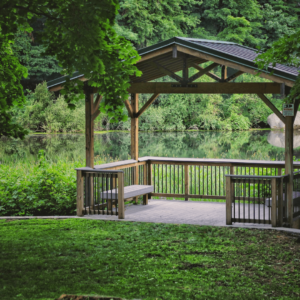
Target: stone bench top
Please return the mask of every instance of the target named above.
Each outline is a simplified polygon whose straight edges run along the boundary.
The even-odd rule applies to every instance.
[[[154,191],[154,187],[150,185],[132,185],[124,187],[124,199],[135,197],[146,194],[151,193]],[[101,194],[101,198],[106,199],[118,200],[118,193],[117,189],[113,189],[111,190],[102,192]]]

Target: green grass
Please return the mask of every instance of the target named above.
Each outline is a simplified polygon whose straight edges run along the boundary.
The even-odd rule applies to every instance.
[[[107,295],[123,297],[129,299],[137,298],[142,299],[294,299],[300,296],[300,251],[299,237],[278,231],[200,226],[124,222],[69,219],[67,220],[46,220],[0,221],[0,250],[1,254],[0,291],[1,299],[54,299],[63,294]]]

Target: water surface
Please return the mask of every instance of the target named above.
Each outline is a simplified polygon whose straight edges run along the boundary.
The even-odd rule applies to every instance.
[[[272,144],[270,137],[270,131],[215,132],[213,131],[197,131],[193,132],[139,132],[139,156],[152,156],[194,158],[213,158],[275,160],[284,160],[284,148],[276,146],[276,142]],[[28,161],[33,161],[37,160],[39,149],[45,150],[47,157],[54,161],[61,159],[68,160],[84,160],[85,156],[85,138],[84,134],[52,134],[50,135],[31,135],[27,137],[23,141],[10,139],[0,139],[0,159],[1,163],[25,160]],[[111,132],[103,134],[95,134],[95,156],[102,158],[106,161],[118,159],[122,160],[130,158],[130,132]],[[296,148],[294,156],[300,157],[300,148]]]

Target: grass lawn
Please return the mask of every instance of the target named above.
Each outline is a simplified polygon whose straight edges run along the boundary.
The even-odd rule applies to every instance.
[[[300,297],[300,238],[296,235],[270,230],[223,228],[202,226],[86,220],[82,219],[70,219],[66,220],[48,220],[0,221],[0,299],[56,299],[62,294],[108,295],[117,297],[145,299],[295,299]]]

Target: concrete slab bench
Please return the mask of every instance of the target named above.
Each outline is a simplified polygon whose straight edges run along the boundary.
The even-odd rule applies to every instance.
[[[154,187],[150,185],[132,185],[124,187],[124,200],[127,199],[144,195],[148,196],[148,194],[153,192],[154,191]],[[117,189],[113,189],[111,190],[105,191],[101,193],[101,198],[111,200],[117,200],[118,198],[118,191]]]

